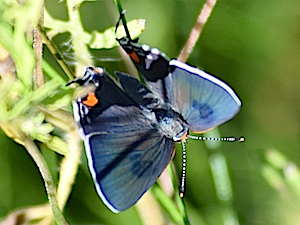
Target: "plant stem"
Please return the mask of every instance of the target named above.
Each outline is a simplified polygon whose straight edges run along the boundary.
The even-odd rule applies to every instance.
[[[34,161],[38,167],[43,178],[49,201],[50,204],[53,212],[54,218],[57,224],[58,225],[66,225],[67,223],[64,218],[62,212],[60,211],[56,197],[56,188],[52,177],[49,169],[46,162],[45,161],[39,150],[35,144],[29,137],[25,136],[23,139],[24,143],[24,145],[27,151],[31,156]]]
[[[69,147],[70,151],[69,152],[63,159],[61,163],[60,170],[60,176],[57,191],[57,196],[59,207],[62,211],[63,210],[71,192],[72,186],[75,180],[76,175],[77,175],[80,158],[82,150],[81,145],[81,140],[77,129],[72,129],[70,132],[68,142]]]
[[[44,79],[42,66],[43,50],[43,45],[41,33],[39,29],[37,28],[34,29],[34,34],[33,45],[36,62],[34,70],[34,75],[36,88],[37,88],[41,87],[44,83]],[[44,16],[44,3],[43,1],[41,8],[40,16],[39,19],[38,24],[41,26],[43,26]]]
[[[75,76],[80,78],[83,74],[84,69],[83,68],[90,65],[93,65],[93,62],[87,46],[82,40],[82,34],[84,33],[84,29],[82,25],[80,14],[80,4],[78,4],[78,1],[67,0],[66,2],[68,13],[69,19],[71,22],[72,29],[71,30],[72,41],[73,47],[77,60],[77,65],[75,69]]]
[[[179,54],[178,60],[182,62],[186,62],[199,38],[202,30],[213,9],[215,5],[217,0],[207,0],[197,19],[196,23],[193,28],[187,40],[185,45],[181,51],[180,56]]]

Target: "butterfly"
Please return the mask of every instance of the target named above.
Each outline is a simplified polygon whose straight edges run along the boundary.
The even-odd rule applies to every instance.
[[[85,145],[90,171],[98,194],[106,206],[113,212],[117,213],[132,207],[148,189],[152,186],[173,157],[175,148],[174,142],[184,139],[189,130],[202,133],[220,125],[233,118],[240,110],[241,102],[232,89],[222,81],[196,68],[176,60],[169,60],[165,54],[156,49],[133,42],[128,36],[118,40],[120,44],[129,55],[139,70],[146,79],[146,85],[127,74],[115,71],[117,81],[101,67],[87,67],[83,77],[70,82],[88,88],[88,92],[80,95],[73,103],[73,112]]]

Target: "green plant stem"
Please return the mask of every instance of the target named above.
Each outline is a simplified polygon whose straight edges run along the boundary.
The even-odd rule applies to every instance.
[[[76,77],[79,77],[83,75],[83,68],[85,67],[93,64],[93,62],[90,56],[86,43],[83,42],[81,38],[82,38],[82,34],[86,33],[85,32],[81,22],[80,13],[79,8],[80,10],[79,4],[82,2],[78,1],[66,0],[67,7],[69,19],[71,21],[71,25],[73,28],[71,33],[72,35],[72,42],[75,54],[78,62],[75,73]],[[78,4],[76,2],[81,2]]]
[[[120,47],[118,49],[119,53],[124,60],[125,65],[128,73],[132,76],[141,80],[141,77],[137,70],[132,61],[126,52]],[[114,0],[114,1],[118,8],[120,15],[123,11],[123,9],[121,4],[119,0]],[[124,27],[127,23],[125,15],[121,18],[123,25]],[[131,36],[128,31],[125,30],[126,36],[127,34],[131,39]],[[125,27],[123,28],[125,29]]]
[[[51,207],[53,212],[54,218],[57,224],[58,225],[66,225],[67,223],[64,218],[62,212],[60,211],[56,197],[56,188],[52,177],[49,169],[43,157],[35,144],[29,137],[25,136],[23,139],[24,143],[24,145],[27,151],[31,156],[34,161],[38,167],[43,178],[45,185],[45,186]]]
[[[130,34],[127,27],[126,28],[127,24],[126,17],[124,16],[122,16],[121,19],[124,26],[124,27],[126,34],[127,37],[131,38],[130,35]],[[116,2],[119,12],[120,15],[124,12],[120,2],[119,0],[114,1]]]
[[[151,189],[152,192],[157,199],[160,203],[162,207],[166,212],[167,213],[169,218],[175,222],[175,224],[183,224],[183,221],[182,216],[178,210],[176,204],[174,204],[174,200],[167,195],[162,189],[159,185],[155,184],[154,185]]]
[[[168,172],[170,175],[173,185],[175,192],[175,196],[178,207],[183,220],[183,223],[186,225],[190,225],[190,223],[188,219],[185,205],[183,200],[180,196],[179,193],[179,189],[176,181],[175,176],[173,169],[171,165],[170,164],[167,168]]]

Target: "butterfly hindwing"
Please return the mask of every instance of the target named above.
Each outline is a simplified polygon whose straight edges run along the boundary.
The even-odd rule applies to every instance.
[[[203,132],[220,125],[234,117],[240,109],[241,103],[239,99],[231,88],[223,82],[212,76],[196,68],[176,60],[170,60],[170,67],[172,67],[172,74],[165,78],[167,91],[171,102],[175,109],[177,111],[182,115],[187,122],[190,129],[194,132]]]
[[[117,212],[125,210],[135,204],[140,197],[151,187],[171,159],[174,149],[174,144],[172,140],[164,137],[140,114],[140,110],[135,107],[126,108],[117,106],[112,106],[103,113],[103,120],[108,122],[101,122],[105,128],[110,128],[106,131],[98,131],[97,127],[95,131],[86,135],[85,144],[89,162],[89,166],[96,186],[97,191],[103,201],[112,211]]]

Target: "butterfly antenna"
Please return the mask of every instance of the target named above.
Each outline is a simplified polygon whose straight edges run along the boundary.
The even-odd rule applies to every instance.
[[[244,142],[245,140],[245,138],[243,137],[238,138],[234,137],[217,137],[219,138],[213,137],[208,137],[198,136],[188,135],[188,138],[195,139],[193,140],[209,141],[214,141],[231,142]]]
[[[72,84],[77,82],[74,80],[73,80],[69,82],[65,85],[68,86]]]
[[[184,198],[186,189],[186,165],[187,167],[186,161],[187,163],[186,159],[187,157],[186,153],[186,149],[185,140],[183,140],[181,141],[182,147],[182,167],[180,183],[180,190],[179,188],[180,193],[181,194],[179,194],[181,198]]]
[[[179,187],[180,194],[179,194],[181,198],[184,198],[186,189],[186,176],[187,160],[187,156],[185,140],[183,140],[181,141],[182,147],[182,169],[180,183],[180,189]],[[196,140],[209,141],[213,140],[213,141],[232,142],[244,142],[246,138],[242,137],[238,138],[234,137],[221,137],[217,138],[213,137],[207,137],[199,136],[187,135],[187,137]]]
[[[131,40],[132,40],[131,38],[127,24],[127,22],[125,16],[126,10],[122,10],[120,13],[120,16],[118,21],[116,25],[115,33],[117,33],[117,30],[119,26],[121,21],[122,21],[125,32],[127,37]]]

